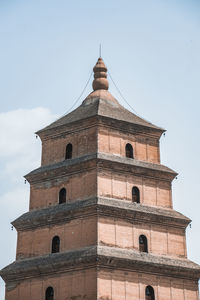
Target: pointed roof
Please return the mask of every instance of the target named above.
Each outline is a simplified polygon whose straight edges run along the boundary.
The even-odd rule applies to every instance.
[[[109,84],[107,78],[107,69],[104,63],[102,58],[99,58],[96,64],[93,69],[94,73],[93,87],[93,91],[87,96],[80,106],[71,112],[65,115],[43,129],[36,132],[39,134],[44,131],[54,129],[57,127],[67,125],[71,123],[90,118],[96,116],[100,116],[113,119],[130,123],[158,130],[158,131],[162,132],[166,131],[162,128],[158,127],[133,113],[123,107],[119,103],[112,95],[108,90]]]

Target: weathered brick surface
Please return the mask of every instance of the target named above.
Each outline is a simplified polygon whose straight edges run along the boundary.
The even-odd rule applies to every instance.
[[[46,289],[50,286],[54,287],[54,291],[55,299],[64,300],[80,300],[84,299],[87,300],[91,300],[96,299],[97,287],[97,277],[95,268],[89,270],[72,272],[68,272],[64,274],[59,274],[55,276],[49,277],[37,278],[29,280],[25,280],[16,286],[16,288],[11,290],[7,290],[5,300],[41,300],[45,299],[45,293]]]
[[[37,278],[23,281],[11,290],[7,290],[6,296],[6,300],[20,299],[21,300],[34,300],[36,299],[43,300],[44,298],[46,288],[50,286],[54,286],[55,299],[64,300],[68,299],[73,300],[75,299],[80,300],[86,299],[91,300],[95,299],[104,300],[133,300],[145,300],[145,290],[146,286],[151,285],[154,289],[156,299],[163,300],[198,300],[198,283],[192,281],[159,276],[141,273],[131,272],[127,272],[116,270],[111,272],[107,270],[100,270],[90,269],[83,271],[69,272],[51,277]]]
[[[52,240],[54,236],[60,236],[60,253],[68,250],[80,248],[97,244],[97,222],[96,217],[89,217],[91,218],[77,219],[73,220],[70,222],[65,224],[46,227],[34,230],[23,231],[18,233],[17,258],[24,258],[28,257],[44,255],[49,253],[50,255],[51,251]]]
[[[126,134],[120,131],[102,128],[97,131],[97,127],[93,127],[88,129],[84,129],[78,132],[70,133],[68,135],[64,135],[48,139],[43,140],[42,145],[42,165],[46,165],[64,160],[65,156],[66,145],[70,142],[73,146],[73,158],[85,155],[90,153],[99,152],[108,153],[121,156],[125,156],[125,147],[128,142],[133,146],[134,154],[135,159],[142,160],[155,163],[160,163],[159,144],[158,139],[150,139],[146,137],[132,134]]]
[[[30,209],[36,209],[50,206],[51,205],[55,205],[59,203],[59,192],[61,188],[66,188],[67,194],[67,201],[71,201],[79,199],[84,199],[89,197],[96,196],[96,192],[97,188],[96,186],[97,178],[95,169],[90,171],[78,174],[74,174],[73,176],[67,176],[58,180],[54,181],[49,181],[43,184],[33,185],[31,186],[30,195]]]
[[[103,172],[98,174],[98,196],[108,197],[132,201],[132,188],[135,186],[139,188],[140,192],[140,203],[146,205],[170,208],[172,207],[171,190],[171,184],[167,181],[165,182],[153,179],[151,179],[139,176],[135,176],[131,174],[129,175],[117,174],[112,171]]]
[[[128,142],[132,145],[135,159],[156,163],[160,163],[159,144],[158,140],[154,139],[150,139],[144,136],[140,135],[128,134],[115,130],[101,128],[98,132],[98,152],[108,153],[121,156],[126,156],[125,151],[125,147]]]
[[[111,272],[104,270],[98,272],[98,294],[97,299],[106,300],[145,300],[145,290],[146,286],[151,285],[154,289],[155,295],[155,299],[164,300],[198,300],[198,295],[197,291],[198,287],[198,283],[196,282],[179,279],[176,279],[168,277],[164,277],[141,273],[127,272],[118,271],[118,270]]]
[[[65,159],[66,147],[67,144],[70,143],[73,145],[73,154],[72,156],[73,158],[85,155],[86,154],[97,152],[97,128],[93,127],[88,129],[83,129],[78,132],[71,133],[67,135],[58,136],[57,138],[48,139],[43,141],[42,146],[42,165],[46,165],[54,163],[61,161]]]
[[[106,245],[116,247],[139,250],[139,236],[143,234],[147,237],[148,241],[148,249],[149,253],[160,255],[164,255],[183,258],[186,257],[185,233],[183,229],[171,228],[164,226],[141,223],[140,224],[136,224],[112,218],[100,217],[98,219],[98,242],[103,245]]]

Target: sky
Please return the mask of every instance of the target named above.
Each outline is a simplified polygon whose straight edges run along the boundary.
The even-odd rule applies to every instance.
[[[161,162],[179,173],[178,177],[173,184],[173,198],[174,208],[192,219],[192,227],[187,229],[188,258],[200,264],[200,241],[199,237],[200,221],[199,215],[200,205],[199,187],[200,149],[199,129],[200,121],[199,113],[200,107],[200,0],[106,0],[97,1],[39,0],[0,0],[0,181],[0,234],[1,238],[0,269],[15,260],[16,244],[16,231],[11,229],[10,222],[28,210],[29,196],[29,185],[24,183],[24,175],[40,165],[41,147],[40,140],[35,138],[34,132],[43,127],[70,110],[82,92],[90,76],[99,54],[99,44],[102,44],[102,56],[114,81],[125,99],[138,115],[167,130],[165,137],[161,137]],[[121,104],[130,109],[113,84],[109,78],[111,92]],[[91,80],[75,107],[92,91]],[[0,279],[0,300],[4,300],[4,284]]]

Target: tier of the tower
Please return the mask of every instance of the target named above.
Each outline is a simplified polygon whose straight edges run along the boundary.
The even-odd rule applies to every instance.
[[[62,161],[66,158],[66,145],[71,144],[73,148],[72,154],[72,158],[76,158],[93,153],[102,152],[100,153],[110,154],[122,157],[127,157],[126,145],[129,144],[133,147],[133,152],[134,159],[148,162],[158,164],[160,163],[160,155],[159,142],[160,134],[143,128],[128,128],[128,123],[121,126],[120,122],[112,121],[112,119],[105,120],[100,121],[101,116],[98,119],[94,117],[89,120],[85,120],[82,124],[78,123],[74,124],[70,124],[64,128],[57,128],[57,131],[51,131],[51,134],[45,136],[41,135],[42,139],[42,160],[41,164],[42,166],[56,163]]]
[[[28,174],[26,178],[30,183],[31,187],[30,200],[30,209],[36,209],[52,205],[56,205],[59,201],[59,193],[60,189],[65,188],[67,193],[67,201],[72,201],[94,197],[107,197],[130,201],[133,201],[133,187],[136,186],[140,193],[140,203],[146,205],[150,205],[168,208],[172,208],[171,183],[176,174],[175,172],[160,164],[160,159],[159,140],[161,132],[150,128],[125,122],[122,124],[117,120],[96,116],[83,121],[70,124],[46,131],[40,134],[42,141],[42,166],[38,169]],[[103,162],[102,169],[99,165],[97,170],[97,160]]]
[[[26,214],[12,223],[18,229],[17,259],[47,255],[51,253],[52,241],[54,236],[59,236],[60,242],[60,247],[59,252],[63,253],[67,251],[80,249],[86,247],[99,245],[118,248],[122,250],[131,250],[135,253],[141,253],[139,236],[144,235],[147,240],[147,249],[142,252],[147,252],[151,255],[155,255],[179,259],[183,259],[187,258],[187,254],[185,238],[185,229],[189,221],[186,217],[176,212],[159,209],[154,209],[112,199],[108,198],[100,198],[81,201],[76,201],[70,204],[62,204],[58,208],[52,207],[41,210],[36,210]]]

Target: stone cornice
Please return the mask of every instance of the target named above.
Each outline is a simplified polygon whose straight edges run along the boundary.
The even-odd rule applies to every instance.
[[[185,229],[190,221],[190,219],[171,209],[163,209],[155,207],[151,207],[127,201],[107,198],[90,198],[92,199],[78,200],[70,203],[60,204],[46,208],[31,211],[24,214],[13,222],[11,223],[17,230],[21,231],[35,229],[51,225],[67,223],[74,219],[86,218],[90,216],[103,216],[113,218],[117,218],[131,223],[135,223],[139,224],[143,222],[151,224],[157,224],[163,226],[170,226]]]
[[[163,209],[163,208],[147,206],[129,201],[107,198],[98,198],[98,204],[97,208],[98,210],[98,215],[109,217],[118,218],[122,220],[125,220],[131,223],[135,223],[139,224],[144,223],[155,224],[163,226],[165,225],[173,227],[186,228],[191,221],[190,219],[178,212],[172,209]]]
[[[0,271],[0,275],[7,284],[23,280],[27,278],[35,278],[51,274],[57,274],[57,273],[73,271],[94,267],[101,268],[117,269],[129,271],[134,271],[174,277],[197,280],[200,276],[200,267],[196,264],[186,259],[175,259],[168,257],[151,255],[153,254],[143,253],[133,250],[124,250],[117,248],[101,246],[92,246],[86,248],[43,256],[19,260],[16,261]]]
[[[63,124],[53,128],[39,130],[36,134],[43,140],[53,138],[57,138],[63,135],[70,134],[78,130],[85,129],[92,126],[105,126],[120,132],[134,134],[140,134],[151,137],[159,139],[163,132],[167,131],[157,127],[150,127],[139,124],[136,124],[125,121],[120,120],[105,116],[97,115],[95,116],[85,117],[85,118],[65,124]]]
[[[62,125],[58,127],[51,129],[50,129],[43,131],[39,131],[34,134],[37,134],[39,137],[40,135],[41,140],[56,139],[61,137],[65,137],[70,134],[76,133],[81,131],[87,129],[98,126],[97,117],[95,116],[96,117],[92,117],[75,122],[68,124]]]
[[[96,154],[92,154],[84,156],[68,160],[66,160],[53,164],[45,166],[40,167],[37,169],[24,176],[28,181],[31,184],[39,183],[44,182],[51,180],[55,180],[57,178],[61,178],[69,175],[70,176],[74,174],[78,174],[79,173],[88,171],[92,169],[96,169],[97,165]]]
[[[15,261],[0,271],[0,276],[6,281],[11,281],[22,280],[26,278],[37,277],[37,276],[59,273],[63,271],[68,271],[80,269],[84,268],[83,264],[85,264],[87,268],[91,265],[96,265],[96,259],[97,253],[96,246],[92,246],[94,247],[89,247],[72,251],[69,251],[61,253],[51,254],[43,256],[29,258]]]
[[[152,163],[124,157],[113,155],[102,153],[98,153],[97,158],[98,156],[98,169],[112,169],[112,171],[116,171],[118,173],[124,173],[133,174],[146,177],[150,177],[154,179],[165,180],[170,181],[170,182],[178,175],[176,172],[169,168],[163,165],[159,164]]]
[[[120,132],[133,134],[136,135],[138,134],[139,135],[149,136],[150,137],[159,139],[160,137],[166,130],[157,128],[153,128],[140,125],[136,124],[132,124],[128,122],[122,121],[117,120],[105,117],[102,117],[98,116],[99,124],[118,131]]]
[[[156,179],[162,180],[166,180],[171,182],[177,174],[177,173],[165,166],[160,164],[156,164],[118,156],[101,153],[94,153],[92,154],[68,160],[61,161],[61,162],[41,167],[29,173],[24,177],[32,184],[37,183],[63,177],[64,176],[75,174],[88,170],[96,168],[101,169],[111,169],[119,173],[124,173],[133,174],[146,177],[150,177]]]
[[[140,125],[127,124],[126,122],[118,121],[109,118],[97,116],[86,119],[82,120],[79,122],[75,122],[67,125],[63,125],[59,127],[39,133],[41,140],[44,141],[49,139],[53,139],[64,138],[71,134],[78,133],[84,130],[92,128],[106,128],[109,130],[115,130],[124,134],[132,134],[137,136],[137,141],[139,140],[143,142],[147,142],[153,145],[158,145],[160,137],[163,131],[157,130],[151,128],[147,128]]]
[[[189,279],[199,279],[200,275],[200,266],[193,262],[187,259],[177,259],[166,256],[160,256],[147,253],[140,252],[135,250],[130,250],[104,246],[98,246],[97,250],[98,256],[98,263],[100,267],[103,266],[107,268],[124,270],[131,271],[135,271],[153,274]]]

